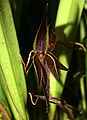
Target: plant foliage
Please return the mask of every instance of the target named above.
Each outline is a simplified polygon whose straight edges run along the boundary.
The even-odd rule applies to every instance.
[[[23,1],[25,0],[0,0],[0,119],[5,119],[9,120],[13,119],[20,120],[29,120],[27,119],[38,120],[47,119],[46,108],[47,108],[49,115],[49,120],[66,120],[68,116],[69,120],[86,120],[87,116],[87,94],[86,96],[87,88],[87,53],[85,48],[87,47],[87,0],[58,0],[56,1],[52,0],[48,1],[40,0],[35,1],[29,0]],[[24,60],[25,61],[29,60],[26,64],[22,61],[22,64],[19,54],[20,52]],[[22,65],[23,62],[25,72],[29,74],[24,76]],[[46,4],[48,4],[48,9],[45,10]],[[40,82],[43,87],[43,90],[40,86]],[[35,107],[30,103],[36,104],[37,103]],[[34,67],[29,64],[33,63]],[[37,83],[36,78],[39,82],[39,85]],[[47,103],[45,107],[44,101]],[[59,83],[55,80],[58,79]],[[46,14],[44,16],[44,10]],[[62,67],[62,70],[58,69]],[[33,99],[37,100],[34,102]],[[33,49],[32,53],[30,51]],[[38,74],[33,74],[36,72]],[[50,102],[50,107],[48,106]]]

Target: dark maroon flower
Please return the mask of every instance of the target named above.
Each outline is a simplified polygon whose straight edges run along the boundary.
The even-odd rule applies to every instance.
[[[46,97],[47,108],[48,110],[49,96],[49,90],[50,86],[49,83],[50,77],[49,79],[49,74],[52,73],[56,80],[59,80],[58,75],[58,70],[56,69],[61,69],[67,71],[68,69],[61,63],[59,61],[51,52],[52,52],[56,44],[56,35],[52,28],[52,25],[48,25],[47,16],[48,10],[48,6],[47,4],[45,11],[45,13],[39,28],[36,35],[34,42],[33,49],[34,50],[30,52],[27,64],[25,65],[24,63],[24,68],[26,73],[29,71],[27,70],[30,58],[32,52],[34,53],[33,60],[33,64],[35,68],[36,73],[38,81],[39,81],[39,84],[43,84],[42,85],[44,92],[44,93]]]

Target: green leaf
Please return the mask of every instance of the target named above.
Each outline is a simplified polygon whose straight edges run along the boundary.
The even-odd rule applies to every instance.
[[[17,38],[14,26],[14,24],[11,11],[10,5],[8,0],[0,0],[0,84],[1,84],[4,91],[6,95],[7,99],[9,103],[15,119],[18,120],[23,120],[21,119],[27,120],[28,118],[26,110],[27,94],[26,85],[24,76],[22,67],[20,58],[18,54],[19,54],[19,47],[17,42]]]
[[[87,92],[87,30],[86,33],[86,54],[85,61],[86,67],[85,65],[86,69],[86,92]],[[86,17],[86,29],[87,27],[87,15]],[[86,110],[87,108],[87,97],[86,99]],[[85,94],[86,94],[86,93],[85,93]]]
[[[84,6],[85,0],[80,0],[82,1],[76,0],[60,0],[60,2],[57,14],[56,22],[55,26],[58,27],[59,26],[68,24],[67,28],[68,26],[68,28],[65,29],[64,32],[66,35],[69,35],[72,30],[74,26],[74,25],[78,25],[80,21],[82,13],[83,8]]]
[[[56,31],[57,41],[62,41],[62,40],[66,42],[66,40],[72,40],[74,42],[76,39],[77,32],[77,28],[80,22],[83,9],[85,1],[86,0],[80,0],[82,1],[76,0],[60,0],[60,2],[58,8],[56,19],[55,26],[56,27]],[[73,49],[68,49],[68,48],[63,46],[63,45],[58,44],[58,45],[54,52],[56,53],[56,56],[59,56],[59,61],[65,66],[66,66],[68,69],[69,65],[70,62]],[[55,91],[54,89],[51,89],[52,93],[52,95],[55,95],[55,97],[60,96],[61,92],[62,94],[63,87],[55,87]],[[65,83],[67,72],[63,71],[60,70],[60,79],[62,80],[63,84]],[[57,86],[53,84],[57,84],[55,83],[51,81],[52,82],[51,85],[53,86]],[[55,109],[53,108],[51,109],[54,109],[52,115],[54,115],[55,111]],[[54,117],[52,116],[51,116],[52,118]]]
[[[86,86],[84,80],[84,75],[81,79],[80,77],[80,84],[81,96],[82,102],[81,100],[82,104],[82,107],[84,111],[87,109],[87,102],[86,98],[87,84],[87,42],[86,42],[87,40],[87,14],[83,14],[85,13],[83,12],[80,24],[80,40],[82,43],[86,43],[86,52],[85,62],[86,74]],[[87,0],[86,2],[85,0],[84,9],[86,9],[87,4]],[[80,59],[82,62],[83,60]],[[82,58],[81,55],[80,58]],[[82,63],[78,64],[81,65],[81,64]],[[78,60],[79,61],[79,57]]]
[[[76,36],[73,31],[77,31],[75,30],[80,22],[83,9],[85,1],[86,0],[81,0],[79,3],[79,0],[60,0],[60,1],[57,14],[55,27],[56,27],[57,30],[59,28],[60,31],[62,28],[62,32],[65,32],[61,34],[60,39],[62,40],[66,40],[67,38],[66,36],[68,36],[68,40],[70,39],[71,40],[72,38],[73,42],[74,42],[76,38]],[[69,66],[69,63],[67,62],[70,61],[70,60],[72,52],[72,48],[71,50],[66,48],[66,50],[63,45],[62,49],[60,45],[59,49],[60,47],[59,51],[63,51],[60,53],[62,53],[59,58],[59,59],[65,66]],[[66,73],[62,72],[61,73],[61,78],[64,82],[65,81],[66,75]],[[58,35],[59,37],[59,33],[57,31],[56,35],[57,33],[57,38],[59,41]],[[72,33],[71,35],[71,32],[72,32]],[[68,50],[68,54],[67,52]],[[65,27],[62,27],[63,26]],[[68,58],[68,61],[67,60]]]

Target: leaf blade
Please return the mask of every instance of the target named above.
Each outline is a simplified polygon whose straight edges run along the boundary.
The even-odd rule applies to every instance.
[[[22,66],[20,61],[20,57],[18,55],[19,51],[19,47],[18,46],[16,34],[13,21],[12,15],[10,7],[9,2],[8,0],[0,0],[0,56],[1,54],[0,61],[0,73],[1,79],[0,84],[1,84],[3,88],[7,98],[11,107],[12,112],[13,112],[15,119],[20,119],[20,120],[24,118],[26,120],[28,118],[26,112],[25,106],[27,98],[26,87],[23,71]]]

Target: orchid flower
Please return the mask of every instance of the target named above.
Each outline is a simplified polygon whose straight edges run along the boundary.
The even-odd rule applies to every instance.
[[[32,53],[34,53],[33,57],[31,58],[33,59],[32,62],[34,66],[36,72],[37,78],[39,84],[43,84],[42,85],[44,92],[44,94],[46,98],[47,112],[48,110],[49,103],[50,91],[50,78],[49,76],[51,72],[57,81],[58,79],[59,81],[58,73],[58,69],[61,69],[67,71],[69,70],[61,63],[59,61],[55,55],[51,53],[55,47],[56,43],[56,35],[53,29],[52,28],[52,24],[48,25],[47,17],[48,9],[48,5],[46,5],[45,13],[43,17],[42,21],[36,35],[34,42],[33,49],[29,54],[28,60],[26,64],[23,61],[25,71],[27,74],[29,70],[28,68]]]

